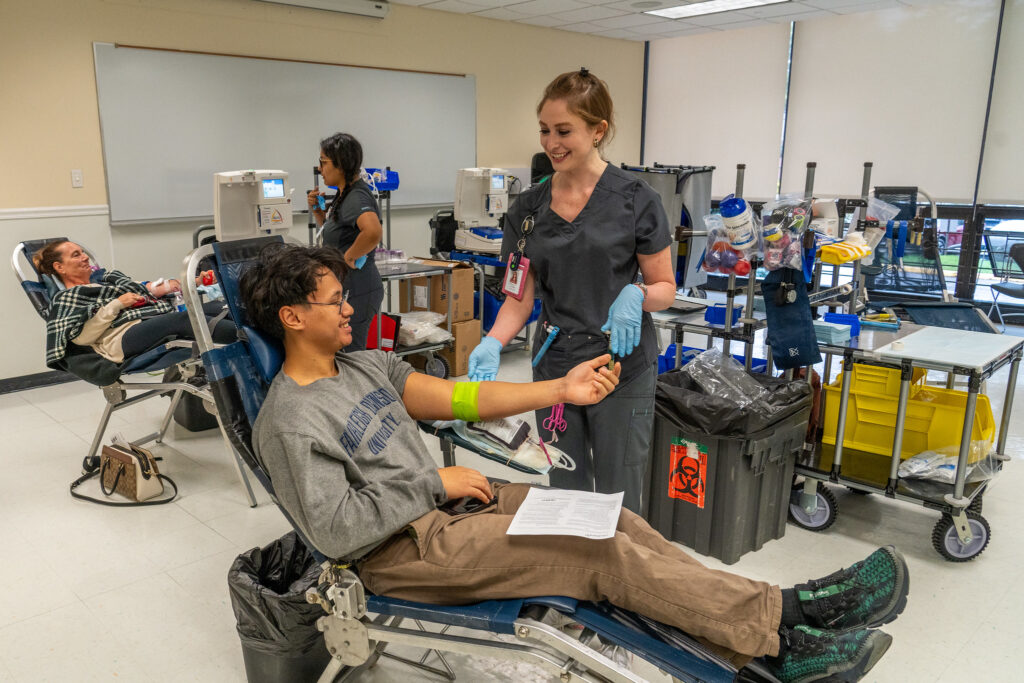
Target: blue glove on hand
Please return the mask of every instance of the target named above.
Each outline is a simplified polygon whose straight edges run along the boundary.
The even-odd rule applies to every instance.
[[[499,355],[503,345],[495,338],[489,336],[483,338],[471,354],[469,358],[468,376],[471,381],[495,381],[500,362]]]
[[[367,255],[363,255],[355,260],[354,268],[358,270],[362,268],[365,263],[367,259]]]
[[[611,351],[614,355],[622,357],[630,354],[640,342],[641,336],[643,293],[640,288],[629,283],[621,291],[609,309],[608,318],[601,331],[611,331]]]

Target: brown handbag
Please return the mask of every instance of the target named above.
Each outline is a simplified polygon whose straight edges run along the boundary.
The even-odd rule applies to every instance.
[[[172,501],[177,493],[177,487],[170,478],[160,474],[154,456],[146,449],[128,443],[116,443],[112,445],[103,445],[98,468],[91,470],[71,484],[71,496],[107,505],[150,505],[163,504]],[[83,482],[99,474],[101,489],[105,497],[117,493],[133,501],[126,503],[107,502],[77,493],[74,489]],[[169,482],[175,493],[169,498],[159,500],[150,500],[164,493],[163,481]]]

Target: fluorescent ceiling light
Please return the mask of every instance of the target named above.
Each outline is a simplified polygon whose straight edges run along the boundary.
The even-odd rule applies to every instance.
[[[702,2],[644,12],[649,14],[672,19],[676,19],[711,14],[760,6],[778,4],[792,0],[707,0]]]

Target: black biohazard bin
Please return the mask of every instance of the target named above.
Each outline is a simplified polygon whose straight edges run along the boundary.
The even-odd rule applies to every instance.
[[[649,478],[649,501],[646,518],[664,537],[732,565],[745,553],[761,548],[765,542],[784,536],[796,453],[803,447],[811,403],[809,386],[804,381],[793,382],[758,374],[750,375],[769,391],[768,403],[743,409],[723,398],[706,394],[685,372],[673,371],[658,376]]]
[[[246,674],[248,683],[297,683],[317,681],[331,658],[316,624],[317,619],[326,614],[319,605],[306,603],[305,593],[308,588],[316,586],[321,571],[315,559],[293,531],[263,548],[255,548],[237,557],[229,570],[228,579],[231,601],[242,646]]]

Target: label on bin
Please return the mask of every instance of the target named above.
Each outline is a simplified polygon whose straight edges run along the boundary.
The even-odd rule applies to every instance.
[[[707,446],[678,437],[673,437],[670,446],[670,464],[668,497],[682,500],[694,504],[702,510],[705,506],[705,497],[708,451]]]

